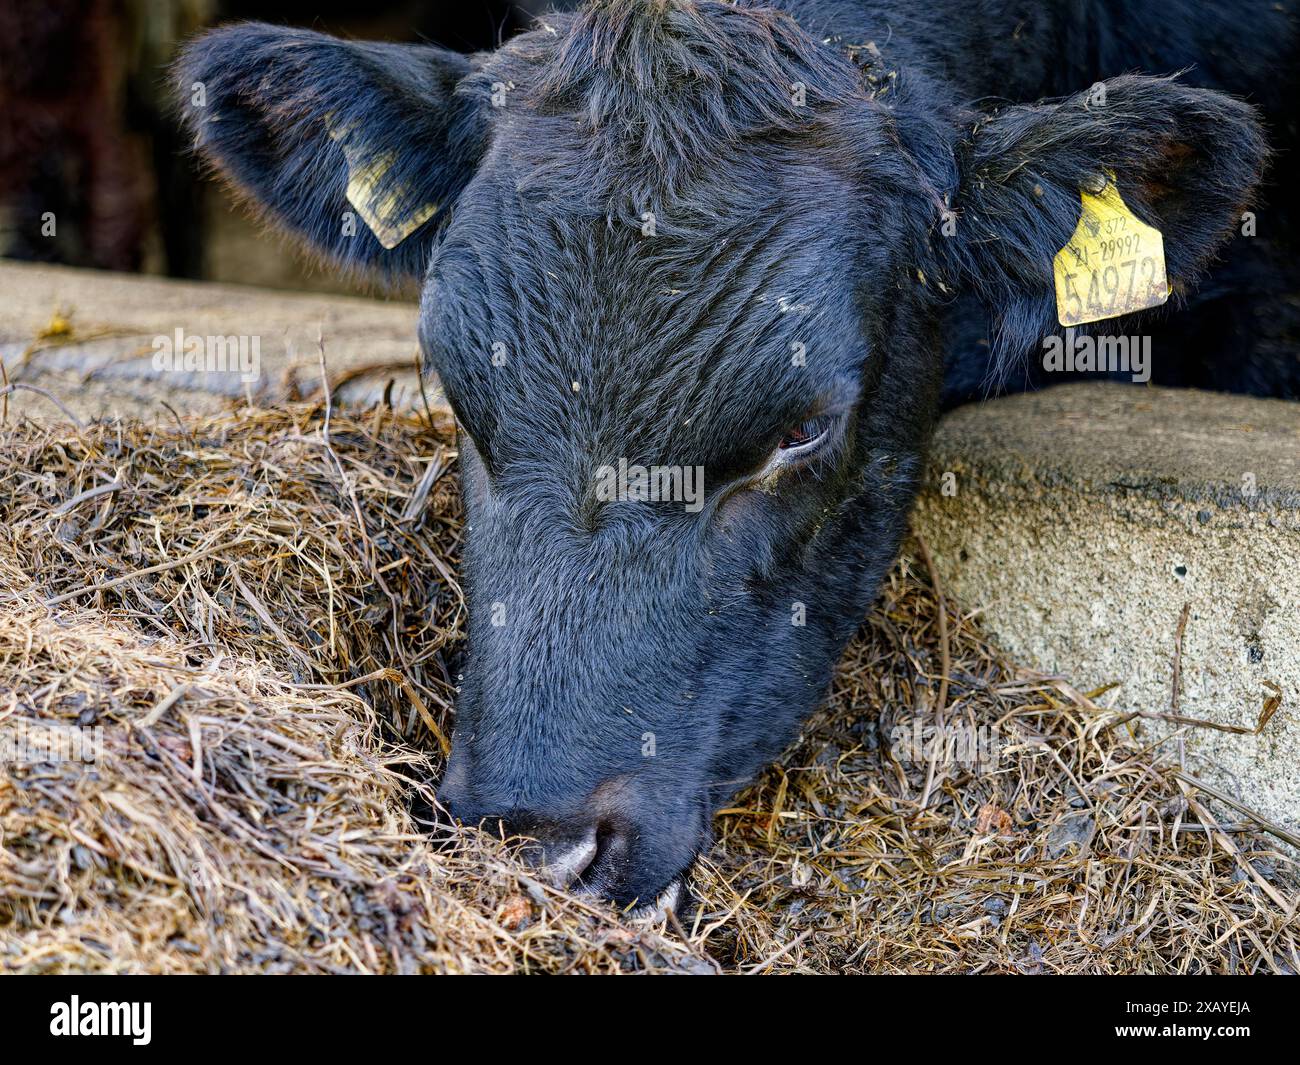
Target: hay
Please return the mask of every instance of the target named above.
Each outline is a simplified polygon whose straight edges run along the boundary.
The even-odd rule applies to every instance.
[[[9,758],[0,765],[0,966],[7,971],[624,971],[1241,972],[1297,970],[1295,864],[1233,811],[1180,778],[1176,739],[1160,741],[1110,706],[1118,690],[1083,695],[1062,682],[1016,670],[904,559],[843,663],[832,697],[793,749],[717,818],[718,841],[694,879],[698,903],[678,924],[627,922],[603,905],[555,891],[533,878],[506,841],[434,823],[432,793],[446,748],[464,609],[455,571],[461,529],[450,428],[380,410],[350,415],[307,404],[179,423],[6,428],[0,438],[0,739],[68,726],[103,730],[93,762]],[[998,745],[990,766],[916,757],[899,743],[938,719]]]

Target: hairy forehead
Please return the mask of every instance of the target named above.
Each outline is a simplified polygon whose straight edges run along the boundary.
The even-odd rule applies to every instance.
[[[527,439],[530,433],[570,433],[627,449],[703,447],[702,439],[770,431],[840,386],[862,356],[852,290],[853,267],[826,199],[799,209],[757,211],[740,223],[687,234],[652,233],[623,223],[540,210],[519,196],[486,196],[461,212],[438,255],[425,292],[421,335],[449,394],[473,430],[477,421]]]
[[[783,144],[799,151],[822,153],[837,140],[846,108],[883,116],[864,90],[859,70],[845,55],[811,38],[786,13],[747,3],[663,4],[594,4],[577,14],[545,16],[534,31],[518,36],[482,62],[457,90],[488,104],[496,145],[506,145],[522,182],[544,185],[559,182],[581,191],[610,214],[689,205],[699,197],[699,183],[723,155],[749,146]]]
[[[549,21],[494,54],[459,90],[491,97],[492,147],[459,204],[430,270],[421,324],[427,351],[468,425],[521,442],[561,434],[634,453],[712,449],[736,438],[769,434],[845,385],[863,358],[854,302],[854,255],[844,236],[857,210],[863,143],[877,133],[852,63],[806,36],[787,15],[741,5],[663,6],[634,24],[623,22],[615,5]],[[857,143],[847,149],[841,113],[858,104]]]

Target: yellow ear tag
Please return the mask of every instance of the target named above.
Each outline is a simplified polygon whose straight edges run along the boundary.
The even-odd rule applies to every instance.
[[[1165,304],[1170,293],[1161,232],[1141,222],[1124,203],[1113,180],[1097,194],[1081,191],[1083,211],[1073,235],[1054,258],[1055,289],[1059,324],[1068,327],[1106,319]]]
[[[401,186],[389,187],[387,194],[380,191],[384,179],[396,160],[393,152],[375,154],[370,152],[352,136],[356,125],[341,128],[333,126],[332,114],[325,117],[330,138],[340,143],[348,166],[347,198],[385,249],[392,250],[439,210],[437,203],[427,203],[403,214],[399,205],[410,201],[402,195],[405,191]]]

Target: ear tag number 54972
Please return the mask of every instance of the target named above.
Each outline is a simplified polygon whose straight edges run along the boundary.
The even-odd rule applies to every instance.
[[[1161,232],[1139,220],[1125,204],[1112,180],[1098,194],[1081,190],[1082,212],[1074,233],[1054,258],[1055,289],[1059,324],[1068,327],[1111,318],[1164,304],[1170,295]]]

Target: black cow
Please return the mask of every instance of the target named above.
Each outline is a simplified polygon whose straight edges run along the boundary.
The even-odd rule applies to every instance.
[[[708,838],[711,811],[787,743],[817,701],[899,547],[937,411],[991,387],[1026,387],[1041,375],[1026,356],[1055,325],[1053,258],[1079,222],[1082,192],[1114,187],[1134,213],[1161,231],[1173,297],[1158,328],[1180,328],[1172,310],[1242,223],[1267,158],[1265,135],[1254,102],[1291,138],[1292,17],[1273,3],[1082,3],[791,0],[777,7],[703,0],[604,0],[540,22],[493,53],[467,57],[432,47],[343,42],[310,32],[243,23],[198,38],[178,65],[184,113],[203,155],[265,215],[344,267],[423,281],[420,341],[459,418],[469,530],[465,564],[471,623],[453,753],[440,796],[465,821],[497,817],[542,841],[547,864],[564,878],[623,903],[646,903],[677,882]],[[1261,324],[1284,272],[1264,237],[1232,240],[1249,298],[1220,278],[1188,311],[1195,326],[1157,368],[1156,378],[1295,396],[1300,374]],[[1284,218],[1263,214],[1258,231],[1285,237]]]

